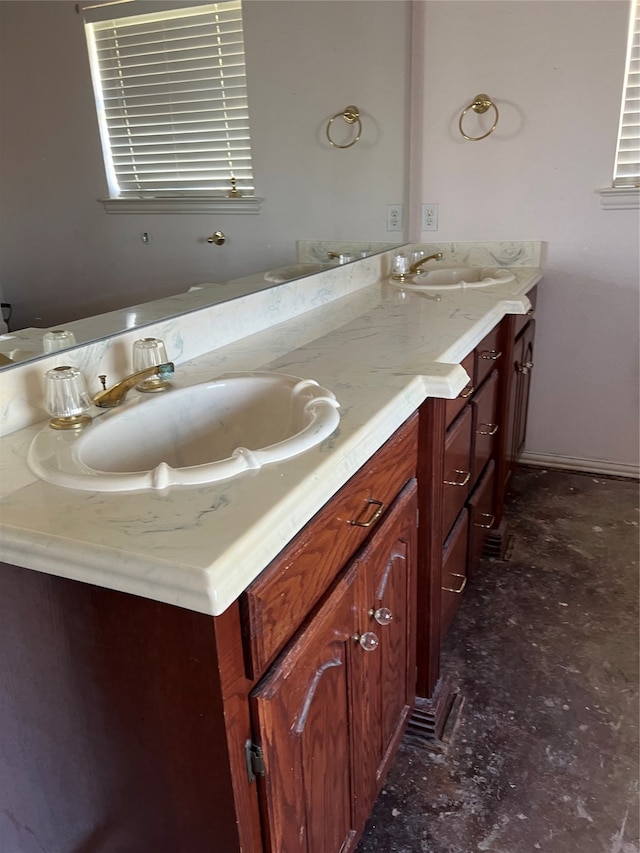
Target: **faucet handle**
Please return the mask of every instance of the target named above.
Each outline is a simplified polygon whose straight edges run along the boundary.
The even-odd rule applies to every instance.
[[[47,412],[51,415],[50,426],[58,430],[76,429],[84,427],[91,422],[91,417],[87,413],[91,403],[84,376],[78,368],[66,365],[53,368],[47,371],[45,375],[45,404]]]
[[[133,366],[134,372],[144,371],[152,367],[166,364],[168,360],[164,342],[160,339],[149,337],[135,341],[133,345]],[[169,387],[170,383],[162,376],[151,376],[143,380],[136,385],[137,390],[145,392],[157,392]]]

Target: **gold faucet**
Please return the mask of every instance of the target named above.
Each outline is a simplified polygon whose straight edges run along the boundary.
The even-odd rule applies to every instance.
[[[426,263],[431,260],[440,260],[444,257],[442,252],[438,252],[421,259],[410,267],[408,275],[414,275],[421,271],[421,267]]]
[[[110,388],[106,389],[106,375],[99,376],[104,389],[96,395],[93,401],[96,406],[103,408],[110,408],[120,405],[124,400],[129,390],[142,381],[148,378],[157,376],[160,381],[151,390],[163,390],[169,385],[166,381],[175,371],[173,362],[168,362],[159,365],[155,365],[132,374],[114,385]]]

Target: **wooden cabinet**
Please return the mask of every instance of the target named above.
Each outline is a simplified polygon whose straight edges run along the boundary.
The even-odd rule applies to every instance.
[[[333,851],[350,850],[357,834],[352,805],[354,797],[351,755],[355,750],[351,729],[352,703],[353,658],[357,650],[354,643],[353,594],[354,573],[340,581],[309,627],[252,695],[256,713],[259,742],[263,751],[266,773],[263,785],[267,821],[268,851]],[[323,815],[332,815],[329,821]]]
[[[461,595],[466,587],[467,579],[467,558],[469,531],[469,513],[465,507],[461,512],[443,547],[440,593],[440,640],[444,639],[458,608]]]
[[[452,623],[466,587],[478,565],[488,539],[500,536],[505,491],[508,480],[524,444],[533,353],[535,323],[532,318],[536,297],[535,289],[528,295],[533,307],[528,315],[507,315],[462,362],[471,380],[455,400],[428,399],[420,409],[419,470],[419,511],[424,522],[419,529],[418,615],[417,636],[418,697],[432,697],[438,681],[440,645]]]
[[[507,457],[512,471],[524,446],[526,435],[526,428],[532,371],[534,365],[533,358],[533,349],[535,330],[535,321],[531,320],[515,343],[512,366],[513,375],[512,380],[512,395],[513,404],[508,436]]]
[[[473,365],[473,384],[465,388],[453,407],[448,400],[445,406],[445,417],[447,424],[444,443],[443,486],[443,499],[441,515],[442,536],[445,540],[441,560],[440,617],[439,640],[443,639],[455,615],[467,582],[472,573],[485,537],[479,535],[477,525],[484,522],[483,531],[487,528],[486,521],[480,523],[477,505],[480,500],[489,517],[493,520],[493,477],[484,476],[488,465],[493,464],[500,427],[498,421],[499,385],[504,359],[500,345],[501,327],[496,325],[464,362],[467,370]],[[452,411],[456,411],[455,419],[449,423]]]
[[[266,805],[268,849],[293,853],[341,853],[353,849],[371,809],[412,707],[415,691],[413,674],[412,555],[415,537],[416,487],[414,481],[406,488],[374,536],[354,561],[306,628],[253,691],[252,699],[267,770],[262,786]]]
[[[464,505],[471,487],[472,451],[472,436],[473,418],[471,408],[467,405],[447,431],[444,446],[444,455],[442,475],[443,491],[443,498],[441,510],[442,518],[442,531],[443,539],[447,536]]]
[[[339,572],[376,527],[401,489],[416,474],[417,454],[417,416],[414,416],[372,457],[309,523],[240,597],[246,646],[247,676],[254,678],[262,674],[325,593]]]
[[[504,499],[509,481],[525,443],[531,379],[534,366],[535,311],[537,300],[537,287],[528,294],[532,307],[527,315],[510,315],[503,320],[503,341],[508,354],[507,360],[508,368],[505,372],[499,405],[499,417],[504,424],[504,429],[499,441],[499,447],[496,459],[496,478],[495,527],[497,532],[493,534],[498,541],[506,538],[503,522]]]
[[[467,564],[467,577],[471,579],[480,561],[486,541],[495,522],[495,501],[494,497],[495,477],[495,463],[492,458],[486,467],[473,492],[469,499],[468,504],[470,521]]]
[[[354,848],[407,722],[415,696],[416,485],[418,418],[416,414],[402,426],[220,617],[214,617],[111,590],[5,565],[0,572],[0,598],[5,604],[0,630],[3,651],[0,688],[9,701],[0,704],[0,805],[16,818],[0,825],[12,853],[28,853],[35,835],[49,853],[81,849],[230,853],[344,853]]]

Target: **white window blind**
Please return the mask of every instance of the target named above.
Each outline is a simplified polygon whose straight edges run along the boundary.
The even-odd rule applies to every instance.
[[[640,2],[633,0],[631,7],[631,17],[627,58],[625,86],[624,90],[613,183],[614,187],[640,187]]]
[[[227,196],[232,188],[232,177],[243,196],[254,194],[244,52],[241,0],[217,2],[85,23],[108,181],[112,198],[129,199]],[[117,11],[130,12],[126,6]]]

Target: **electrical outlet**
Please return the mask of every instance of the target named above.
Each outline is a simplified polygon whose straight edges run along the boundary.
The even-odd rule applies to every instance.
[[[438,204],[423,204],[422,207],[421,230],[424,231],[438,231]]]
[[[397,232],[402,231],[403,225],[403,205],[399,204],[394,205],[387,205],[387,217],[386,228],[387,232]]]

